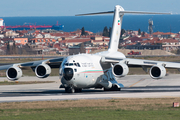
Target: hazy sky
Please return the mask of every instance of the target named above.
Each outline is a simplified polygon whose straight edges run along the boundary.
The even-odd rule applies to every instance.
[[[176,13],[180,14],[180,0],[1,0],[0,3],[1,4],[0,11],[0,17],[19,16],[73,16],[76,14],[94,12],[109,11],[114,10],[114,5],[118,5],[122,6],[125,10],[138,11],[142,11],[163,12],[171,12],[175,14]]]

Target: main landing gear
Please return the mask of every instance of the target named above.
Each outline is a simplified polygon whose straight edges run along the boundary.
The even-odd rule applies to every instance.
[[[109,89],[104,88],[104,91],[121,91],[121,88],[118,88],[116,85],[114,86]]]
[[[79,88],[79,89],[71,87],[66,87],[65,90],[66,93],[70,93],[81,92],[83,90]]]

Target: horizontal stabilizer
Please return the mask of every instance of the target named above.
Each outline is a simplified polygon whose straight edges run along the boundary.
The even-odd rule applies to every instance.
[[[105,12],[101,12],[93,13],[81,14],[76,15],[74,16],[79,16],[92,15],[105,14],[115,13],[113,12],[115,11],[109,11]]]
[[[172,14],[170,13],[164,13],[154,12],[150,12],[136,11],[120,11],[120,13],[124,13],[127,14],[125,13],[130,14]],[[81,16],[92,15],[105,14],[110,14],[115,12],[113,11],[108,11],[106,12],[102,12],[92,13],[82,14],[78,14],[74,16]]]
[[[120,13],[124,13],[133,14],[172,14],[170,13],[164,13],[154,12],[150,12],[136,11],[120,11]]]

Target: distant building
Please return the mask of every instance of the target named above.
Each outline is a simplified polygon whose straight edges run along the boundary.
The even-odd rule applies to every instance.
[[[173,38],[177,35],[175,34],[170,32],[166,33],[160,32],[155,32],[154,34],[153,32],[153,37],[157,38],[155,37],[162,38]]]
[[[28,38],[14,38],[14,40],[15,42],[20,44],[25,45],[28,43]]]
[[[91,39],[87,38],[79,38],[77,39],[78,38],[74,39],[64,40],[60,41],[60,45],[61,44],[65,46],[74,46],[79,44],[85,42],[91,41]]]
[[[36,44],[47,43],[55,43],[57,41],[55,39],[49,38],[32,38],[32,40],[31,38],[29,42],[32,44]]]
[[[72,46],[74,47],[69,47],[69,55],[73,55],[81,53],[80,52],[80,47],[78,46]],[[94,47],[88,46],[90,47],[87,46],[85,47],[84,47],[87,54],[93,51],[98,49],[98,47]]]
[[[2,38],[4,39],[0,39],[5,43],[8,43],[9,41],[10,45],[14,43],[14,42],[20,44],[24,45],[28,43],[28,38]]]
[[[7,37],[15,37],[19,36],[19,33],[17,33],[14,31],[10,30],[6,30],[5,32],[4,30],[4,36]]]
[[[3,21],[5,20],[1,19],[0,20],[0,26],[4,26],[4,25]]]
[[[132,37],[125,40],[133,43],[134,42],[139,42],[144,40],[140,38],[135,36],[136,37]]]

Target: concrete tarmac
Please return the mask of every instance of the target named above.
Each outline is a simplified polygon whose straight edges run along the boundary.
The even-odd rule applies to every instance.
[[[117,80],[119,81],[118,82],[123,84],[125,87],[120,90],[122,91],[103,91],[103,89],[88,89],[84,90],[80,93],[68,94],[70,93],[65,93],[64,89],[59,89],[59,87],[61,83],[58,76],[50,77],[44,79],[40,79],[36,77],[23,77],[18,80],[19,81],[55,81],[52,83],[30,84],[20,85],[1,85],[0,88],[0,102],[12,102],[27,101],[31,101],[52,100],[61,100],[82,99],[100,99],[121,98],[157,98],[176,97],[180,97],[180,75],[169,75],[163,78],[164,79],[157,80],[151,79],[149,75],[130,75]],[[0,81],[6,81],[7,79],[8,78],[2,77],[1,76]]]

